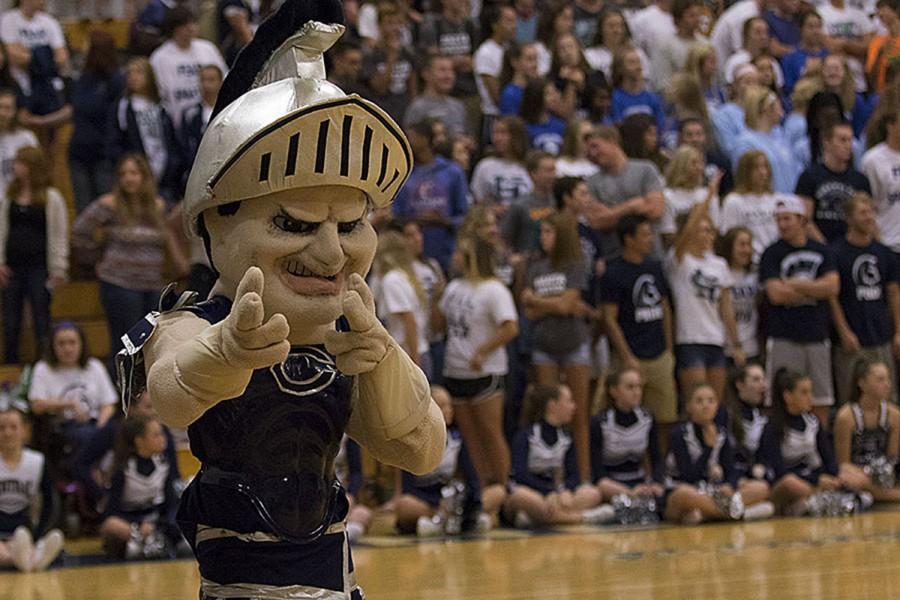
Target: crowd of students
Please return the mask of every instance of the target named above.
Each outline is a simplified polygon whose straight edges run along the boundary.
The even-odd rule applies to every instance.
[[[451,433],[440,470],[421,478],[398,473],[393,505],[402,532],[446,530],[441,492],[461,478],[466,528],[486,528],[499,519],[518,526],[621,520],[622,498],[636,499],[650,514],[679,523],[804,513],[827,491],[852,494],[857,507],[898,496],[887,474],[898,457],[895,360],[900,354],[900,207],[900,5],[896,0],[858,1],[741,0],[725,6],[693,0],[612,3],[604,0],[484,2],[462,0],[347,2],[347,33],[327,55],[329,79],[346,91],[372,98],[404,126],[416,165],[391,208],[371,215],[382,236],[370,282],[385,326],[432,380]],[[172,436],[153,416],[151,399],[124,421],[114,408],[115,389],[103,364],[90,356],[77,324],[50,322],[50,296],[75,275],[98,279],[114,354],[127,327],[156,305],[163,283],[175,277],[205,295],[214,281],[200,245],[183,238],[178,225],[185,180],[229,64],[277,2],[221,1],[212,16],[190,1],[151,0],[138,3],[125,54],[105,32],[91,32],[84,49],[72,49],[42,0],[21,0],[0,18],[0,282],[3,292],[5,363],[18,363],[24,303],[29,302],[41,360],[27,373],[17,393],[25,402],[0,414],[4,474],[0,560],[26,570],[46,567],[63,542],[58,532],[47,533],[54,494],[48,481],[76,481],[97,517],[108,551],[115,556],[168,556],[184,550],[172,521],[178,476]],[[66,161],[73,188],[74,223],[50,172]],[[346,488],[357,501],[361,486],[358,453],[349,443]],[[348,530],[358,535],[370,525],[371,510],[355,501]],[[32,524],[21,504],[42,496],[48,513]],[[34,419],[35,443],[46,455],[24,448],[26,419]],[[62,148],[60,127],[72,122],[72,140]]]

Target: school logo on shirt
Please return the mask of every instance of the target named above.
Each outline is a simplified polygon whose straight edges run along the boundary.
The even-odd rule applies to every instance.
[[[280,390],[285,393],[297,396],[307,396],[315,394],[327,388],[335,379],[338,373],[333,359],[324,351],[314,347],[304,347],[290,354],[284,362],[270,367],[270,372],[274,378]]]
[[[638,277],[635,282],[633,288],[633,296],[632,300],[635,308],[635,323],[643,323],[657,321],[663,319],[662,295],[657,287],[655,279],[652,275],[646,274]]]
[[[549,273],[535,278],[534,283],[534,289],[537,295],[542,297],[549,296],[558,296],[565,292],[567,283],[567,279],[564,273]]]
[[[782,260],[780,272],[781,278],[785,279],[793,277],[797,277],[809,280],[814,280],[823,260],[823,256],[817,252],[809,251],[797,251],[790,254]]]
[[[868,254],[862,254],[855,259],[852,268],[852,276],[855,287],[856,299],[860,301],[875,301],[880,300],[882,296],[881,277],[877,259],[874,255]]]
[[[710,302],[715,302],[718,290],[720,286],[718,278],[704,274],[700,269],[696,269],[691,276],[690,280],[696,297],[706,300]]]

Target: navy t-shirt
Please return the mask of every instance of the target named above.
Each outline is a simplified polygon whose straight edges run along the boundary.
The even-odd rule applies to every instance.
[[[666,350],[666,342],[663,315],[663,300],[671,296],[660,262],[652,259],[646,259],[640,264],[631,263],[617,256],[609,262],[607,269],[600,283],[600,295],[602,303],[616,304],[618,308],[618,323],[633,354],[640,359],[654,359]]]
[[[795,247],[780,238],[763,252],[760,262],[760,283],[764,286],[769,279],[785,279],[797,277],[813,280],[825,274],[836,270],[834,259],[829,250],[823,244],[809,239],[804,246]],[[775,305],[770,303],[770,307],[766,333],[769,337],[788,340],[799,343],[811,343],[825,341],[828,337],[829,313],[827,301],[812,301],[798,305]]]
[[[813,219],[815,223],[829,243],[843,237],[847,231],[844,209],[846,203],[854,193],[861,191],[872,194],[867,177],[850,166],[845,172],[834,172],[821,163],[816,163],[808,168],[800,175],[796,187],[796,194],[812,198],[814,205]]]
[[[887,285],[898,280],[897,262],[892,250],[875,240],[865,247],[855,246],[845,239],[838,239],[830,247],[836,261],[841,281],[839,300],[850,328],[859,340],[861,346],[866,347],[882,345],[890,341],[892,328],[888,303]]]

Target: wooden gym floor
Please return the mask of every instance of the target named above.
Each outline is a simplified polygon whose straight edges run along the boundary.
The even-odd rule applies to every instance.
[[[411,600],[610,599],[645,600],[698,599],[759,600],[822,599],[886,599],[900,597],[900,512],[874,512],[850,518],[785,519],[745,524],[713,524],[696,527],[657,527],[641,530],[617,531],[612,528],[572,527],[556,533],[533,534],[500,529],[478,540],[445,542],[433,540],[421,541],[393,536],[372,537],[354,551],[358,575],[369,600]],[[196,599],[199,576],[192,560],[56,568],[40,574],[0,573],[0,600],[121,600]]]

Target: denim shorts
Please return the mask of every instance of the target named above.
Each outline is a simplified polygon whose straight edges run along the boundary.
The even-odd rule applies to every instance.
[[[724,368],[726,365],[726,357],[722,346],[703,344],[680,344],[675,346],[676,361],[678,369],[696,368]]]
[[[558,355],[549,354],[536,349],[532,350],[532,364],[541,365],[558,365],[559,367],[582,366],[591,366],[592,362],[589,342],[584,342],[577,348],[568,354]]]

